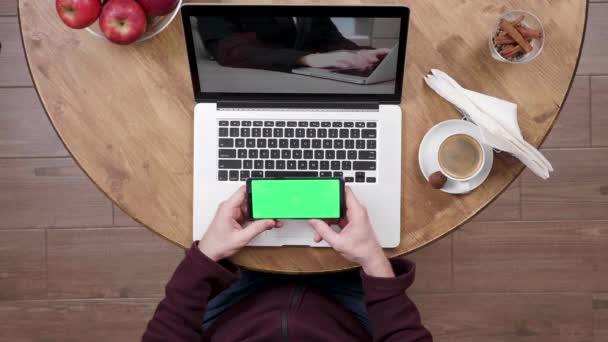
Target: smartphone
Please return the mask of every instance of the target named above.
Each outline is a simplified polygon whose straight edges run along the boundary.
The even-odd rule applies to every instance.
[[[344,198],[344,181],[340,178],[253,178],[247,180],[248,206],[249,214],[252,219],[338,219],[342,217],[345,211]]]

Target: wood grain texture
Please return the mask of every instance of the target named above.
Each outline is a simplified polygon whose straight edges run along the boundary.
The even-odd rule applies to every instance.
[[[126,342],[139,341],[148,321],[151,317],[157,304],[160,299],[94,300],[36,301],[0,302],[0,341],[27,342],[51,341],[74,342],[86,341],[91,342]]]
[[[143,228],[108,228],[104,229],[57,229],[48,231],[48,298],[114,298],[163,296],[164,288],[175,268],[184,256],[183,251]]]
[[[4,0],[0,1],[0,15],[16,15],[17,13],[17,0]]]
[[[6,300],[29,299],[39,299],[46,298],[46,277],[45,242],[45,234],[44,230],[0,230],[0,301]]]
[[[595,294],[593,297],[593,324],[594,342],[601,342],[608,341],[608,293],[603,293],[599,294]]]
[[[591,126],[592,146],[608,146],[608,76],[594,76],[591,79]]]
[[[140,226],[140,224],[134,220],[117,206],[113,204],[113,226],[118,227],[131,227]]]
[[[536,342],[541,341],[564,342],[592,342],[592,331],[591,294],[511,294],[489,293],[487,294],[417,294],[412,296],[420,311],[425,325],[430,329],[436,341],[463,342]]]
[[[118,46],[93,38],[86,32],[67,29],[57,18],[48,15],[52,6],[51,2],[24,0],[19,3],[24,41],[34,80],[49,116],[68,148],[83,168],[108,195],[132,216],[168,239],[186,247],[191,242],[192,206],[192,114],[194,106],[180,20],[174,21],[167,30],[154,39],[132,46]],[[422,78],[432,67],[444,69],[465,87],[514,101],[520,105],[519,120],[525,137],[537,146],[552,125],[567,91],[577,60],[585,22],[586,1],[462,1],[438,2],[405,0],[412,10],[403,104],[403,145],[401,245],[386,251],[389,256],[401,255],[416,249],[446,234],[466,221],[509,185],[521,169],[521,165],[505,155],[496,158],[493,172],[483,186],[466,196],[452,196],[430,189],[418,169],[416,155],[422,135],[437,122],[460,116],[452,107],[423,85]],[[546,47],[541,55],[529,64],[516,66],[501,64],[492,59],[487,48],[487,35],[498,16],[509,8],[522,8],[541,15],[547,35]],[[338,270],[353,266],[331,250],[304,248],[248,248],[232,259],[245,267],[281,272],[314,272]],[[461,24],[475,12],[475,20]]]
[[[28,157],[69,156],[51,125],[37,97],[35,90],[31,88],[0,88],[0,138],[0,157]]]
[[[408,291],[415,293],[429,293],[450,291],[452,287],[452,236],[447,236],[432,243],[424,248],[407,255],[407,258],[416,263],[416,281]]]
[[[608,221],[552,221],[548,222],[528,222],[468,223],[454,233],[454,291],[479,292],[574,292],[607,291],[608,287],[608,227]]]
[[[24,56],[23,46],[21,42],[18,19],[15,17],[0,17],[0,41],[2,45],[0,52],[0,86],[31,86],[32,82]]]
[[[539,179],[528,171],[524,171],[522,178],[522,215],[524,220],[556,220],[560,219],[575,220],[608,219],[608,175],[605,171],[608,167],[608,148],[597,148],[593,149],[585,148],[579,149],[545,150],[544,154],[552,163],[555,171],[549,179],[544,181]]]
[[[585,40],[594,43],[588,44],[584,44],[580,62],[577,74],[583,75],[596,74],[604,74],[608,73],[608,60],[606,57],[608,53],[608,3],[589,4],[589,14]]]
[[[50,159],[0,159],[0,224],[0,228],[86,226],[111,226],[112,219],[111,203],[103,194],[99,192],[91,182],[70,158],[52,158]]]
[[[472,221],[511,221],[520,219],[521,215],[520,190],[520,179],[516,179],[498,198],[476,216],[474,217]]]
[[[590,105],[590,81],[588,76],[578,76],[575,77],[567,98],[561,111],[558,119],[546,140],[543,144],[543,148],[580,147],[589,147],[591,144]]]

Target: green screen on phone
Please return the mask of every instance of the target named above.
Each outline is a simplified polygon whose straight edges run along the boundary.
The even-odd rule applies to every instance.
[[[340,179],[251,179],[250,184],[249,194],[251,215],[255,219],[297,219],[320,218],[341,218],[341,189],[342,185]]]

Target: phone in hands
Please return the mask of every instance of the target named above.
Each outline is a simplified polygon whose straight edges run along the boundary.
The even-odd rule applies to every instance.
[[[248,211],[251,219],[340,219],[345,214],[344,189],[344,180],[340,178],[252,178],[247,180]]]

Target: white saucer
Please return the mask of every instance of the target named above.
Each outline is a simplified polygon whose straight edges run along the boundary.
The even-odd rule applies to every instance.
[[[437,156],[440,144],[449,136],[460,133],[467,134],[474,137],[481,142],[481,134],[479,127],[467,121],[455,119],[444,121],[432,127],[425,135],[420,144],[419,151],[419,165],[422,172],[427,181],[430,175],[436,171],[440,170]],[[486,153],[485,161],[479,174],[475,177],[467,181],[456,181],[448,178],[448,179],[441,191],[453,194],[459,194],[468,193],[483,183],[489,174],[491,170],[493,162],[493,152],[492,148],[483,144],[482,145]]]

